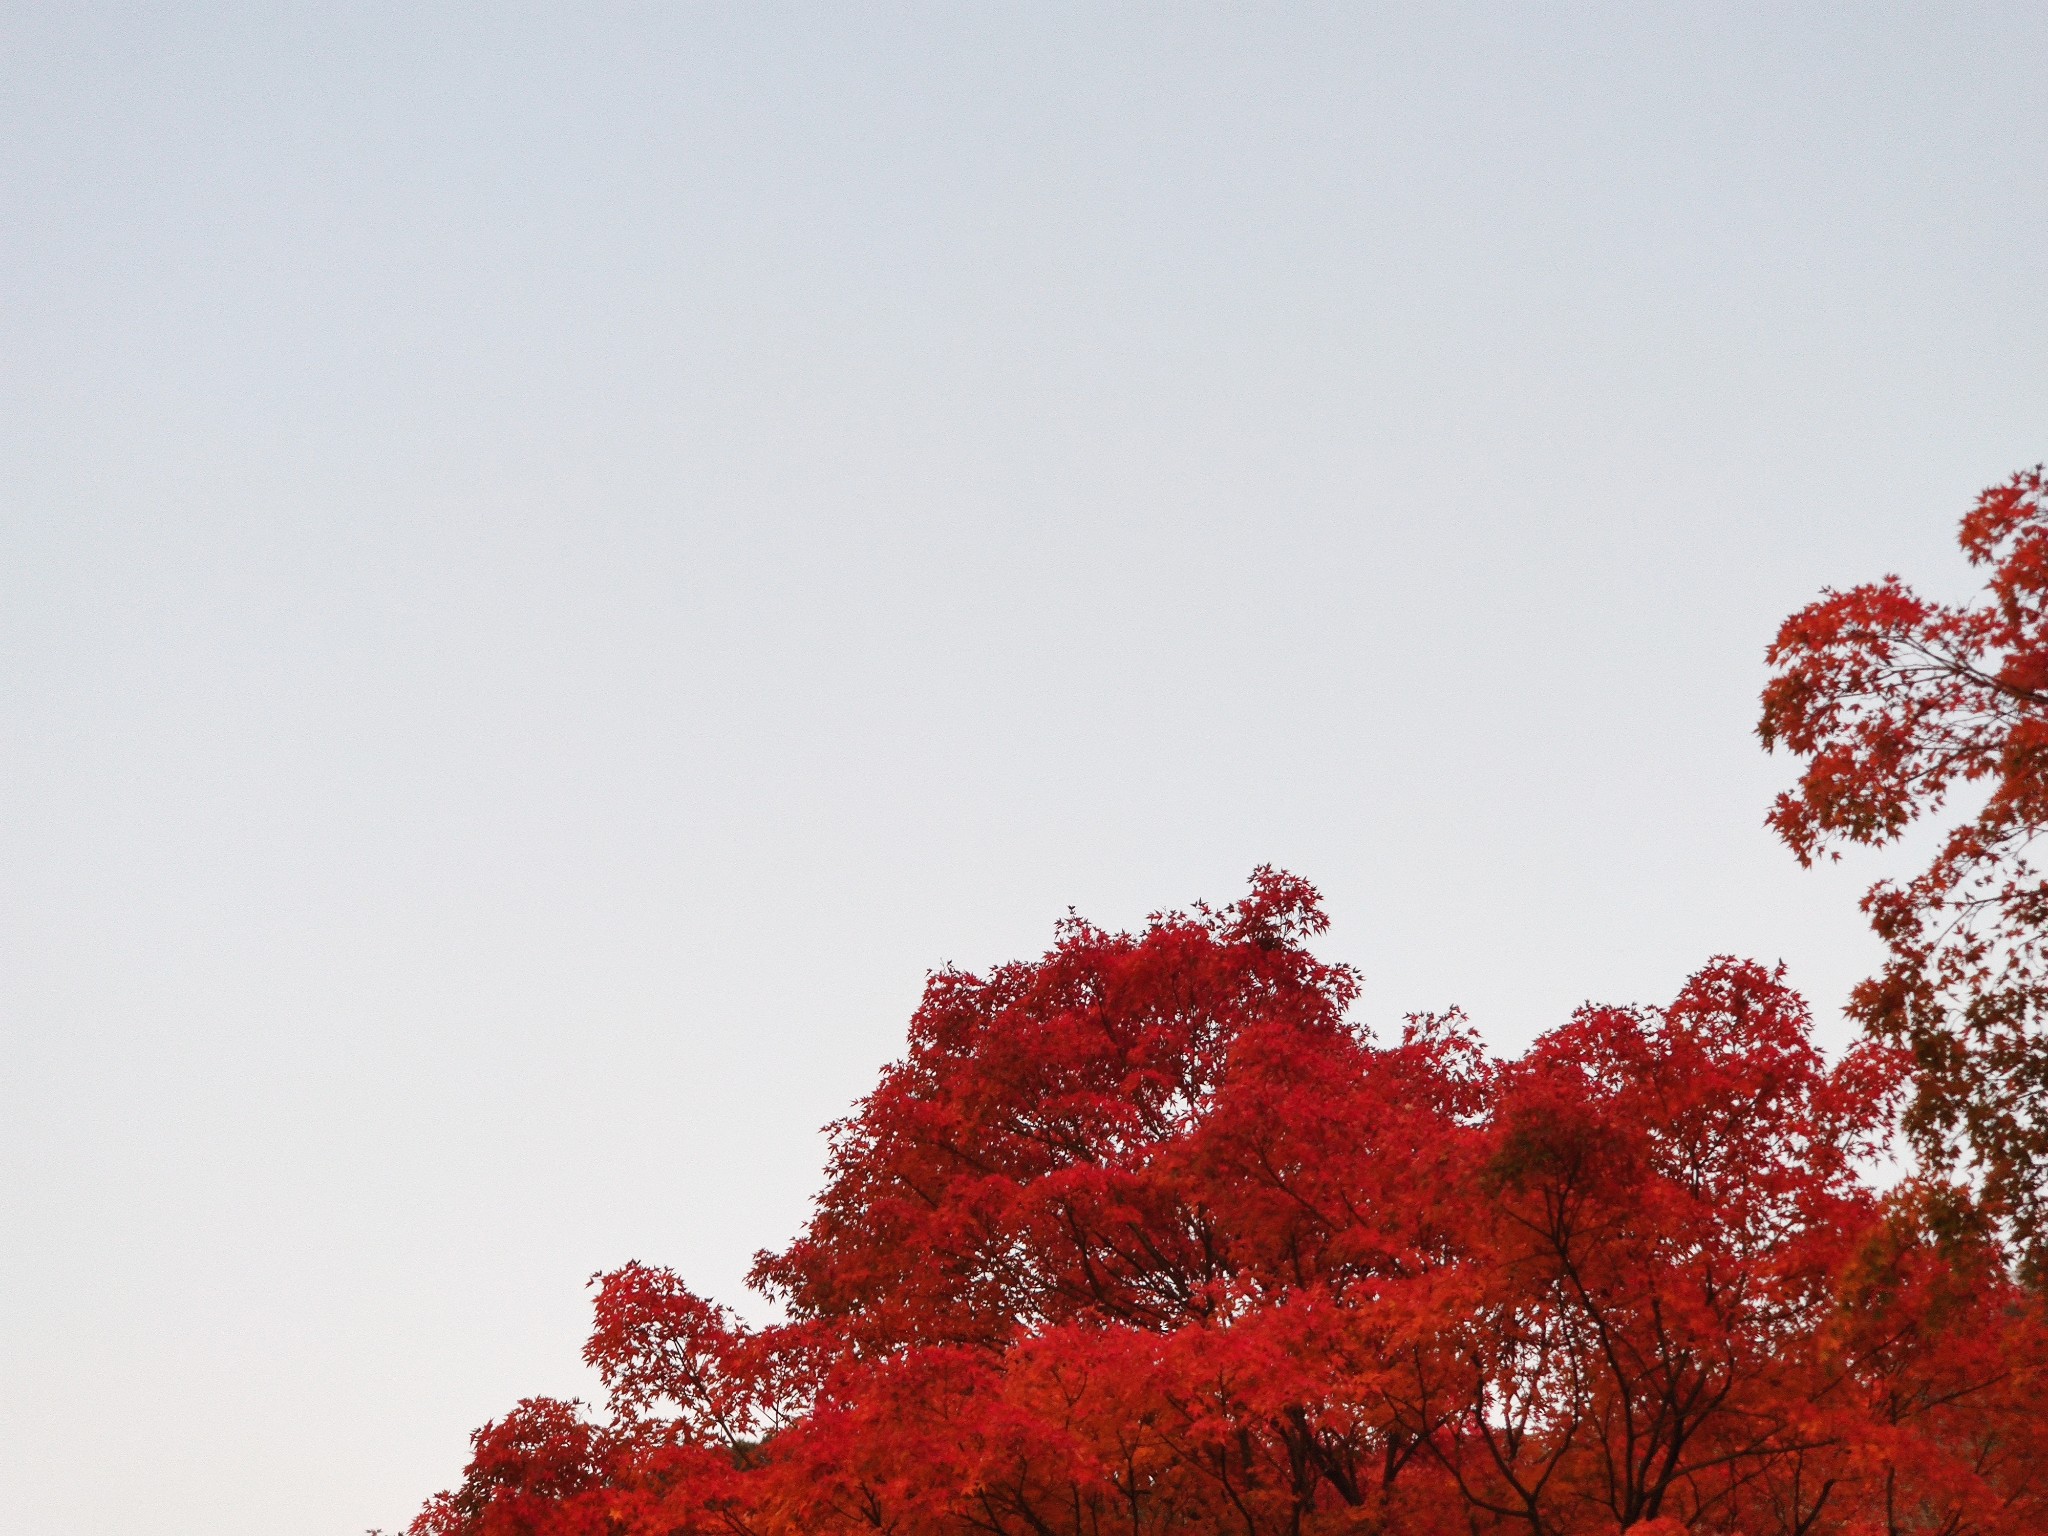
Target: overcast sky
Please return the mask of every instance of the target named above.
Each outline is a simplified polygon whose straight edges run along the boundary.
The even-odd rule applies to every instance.
[[[1385,7],[141,6],[8,3],[0,14],[0,691],[0,1525],[41,1535],[337,1536],[397,1524],[460,1473],[469,1429],[528,1393],[577,1393],[590,1272],[640,1257],[737,1301],[750,1253],[791,1236],[821,1175],[820,1134],[896,1052],[927,969],[1039,953],[1068,906],[1114,926],[1192,899],[1230,900],[1267,860],[1318,882],[1374,1023],[1457,1003],[1507,1052],[1588,999],[1659,1001],[1717,951],[1785,961],[1837,1042],[1840,999],[1873,958],[1853,898],[1883,861],[1803,875],[1760,825],[1788,770],[1753,739],[1762,650],[1779,619],[1822,587],[1895,570],[1945,595],[1968,590],[1953,525],[1980,487],[2048,455],[2048,8],[2015,6]]]

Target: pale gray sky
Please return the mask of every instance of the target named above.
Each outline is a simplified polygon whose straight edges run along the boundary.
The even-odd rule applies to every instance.
[[[894,1053],[927,967],[1038,953],[1068,905],[1108,923],[1239,889],[1261,860],[1319,881],[1375,1021],[1457,1002],[1507,1051],[1587,998],[1660,1000],[1712,952],[1782,958],[1828,1016],[1871,955],[1853,900],[1874,865],[1803,876],[1760,827],[1785,772],[1751,737],[1762,644],[1818,587],[1889,571],[1962,591],[1952,524],[1980,487],[2048,454],[2048,8],[1590,7],[113,7],[4,7],[0,638],[0,1527],[30,1533],[342,1534],[397,1523],[460,1470],[469,1429],[526,1393],[583,1391],[584,1277],[631,1258],[670,1263],[731,1299],[752,1250],[790,1236],[821,1173],[819,1134]]]

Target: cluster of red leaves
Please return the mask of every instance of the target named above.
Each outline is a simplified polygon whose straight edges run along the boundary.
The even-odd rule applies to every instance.
[[[828,1183],[805,1232],[752,1277],[788,1320],[751,1331],[664,1272],[635,1265],[602,1278],[588,1353],[611,1397],[601,1422],[561,1402],[529,1401],[479,1433],[464,1483],[418,1516],[411,1536],[1097,1536],[1184,1533],[1744,1533],[2038,1532],[2048,1524],[2048,1330],[2036,1300],[2010,1283],[1997,1234],[1961,1195],[1930,1185],[1880,1199],[1857,1178],[1898,1086],[1896,1053],[1867,1044],[1831,1068],[1810,1044],[1804,1005],[1765,969],[1717,960],[1666,1009],[1586,1008],[1515,1063],[1489,1060],[1456,1017],[1413,1020],[1398,1042],[1378,1044],[1346,1019],[1356,981],[1305,948],[1324,921],[1310,887],[1266,870],[1236,906],[1157,917],[1135,936],[1070,922],[1042,961],[931,980],[906,1053],[836,1132]]]
[[[1824,596],[1787,619],[1767,655],[1774,672],[1764,694],[1760,736],[1807,761],[1797,786],[1777,799],[1770,823],[1804,864],[1853,844],[1884,845],[1968,787],[1982,807],[1952,826],[1927,869],[1907,883],[1879,882],[1862,902],[1887,950],[1886,966],[1856,992],[1851,1009],[1872,1035],[1910,1050],[1918,1088],[1906,1122],[1927,1167],[1970,1161],[1989,1200],[2018,1228],[2037,1268],[2048,1263],[2048,883],[2030,853],[2048,823],[2048,487],[2039,466],[1985,492],[1961,523],[1960,542],[1970,562],[1989,571],[1984,596],[1973,605],[1947,606],[1919,597],[1895,577]]]

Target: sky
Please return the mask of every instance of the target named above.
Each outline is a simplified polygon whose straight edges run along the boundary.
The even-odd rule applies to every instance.
[[[1457,1004],[1508,1054],[1588,1000],[1658,1002],[1718,952],[1783,962],[1836,1045],[1845,990],[1874,960],[1854,899],[1896,856],[1803,873],[1761,822],[1794,769],[1754,738],[1763,649],[1781,618],[1825,587],[1895,572],[1944,597],[1972,589],[1953,527],[1980,488],[2048,456],[2048,11],[2039,6],[114,6],[0,5],[0,1501],[0,1531],[339,1535],[401,1524],[462,1469],[470,1429],[527,1394],[592,1392],[579,1360],[593,1271],[641,1258],[742,1306],[749,1255],[792,1237],[822,1176],[823,1136],[895,1055],[927,971],[1039,954],[1069,908],[1110,926],[1242,888],[1269,861],[1317,882],[1333,922],[1321,952],[1362,970],[1367,1024]]]

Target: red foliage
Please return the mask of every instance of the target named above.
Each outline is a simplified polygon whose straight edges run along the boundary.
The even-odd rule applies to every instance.
[[[836,1132],[828,1183],[803,1234],[753,1274],[788,1321],[751,1332],[663,1271],[633,1265],[602,1278],[589,1351],[611,1397],[602,1423],[560,1403],[530,1402],[478,1433],[465,1481],[415,1520],[412,1536],[788,1536],[843,1531],[915,1536],[1435,1533],[2010,1533],[2048,1529],[2048,1431],[2026,1405],[2048,1387],[2048,1341],[2037,1302],[2008,1280],[1997,1235],[1959,1191],[1916,1185],[1887,1201],[1859,1181],[1855,1161],[1879,1140],[1901,1067],[1885,1048],[1865,1045],[1832,1067],[1810,1045],[1805,1007],[1772,973],[1716,960],[1666,1009],[1586,1008],[1515,1063],[1490,1061],[1456,1017],[1418,1019],[1386,1045],[1346,1019],[1356,979],[1305,948],[1324,923],[1309,886],[1263,870],[1245,901],[1113,935],[1073,921],[1041,961],[931,979],[902,1060]]]
[[[1767,655],[1775,672],[1763,694],[1762,739],[1807,760],[1796,788],[1777,797],[1770,823],[1805,864],[1850,844],[1883,845],[1969,787],[1982,807],[1952,825],[1929,868],[1907,884],[1877,883],[1862,903],[1889,952],[1884,970],[1858,989],[1851,1008],[1875,1037],[1903,1044],[1913,1054],[1918,1089],[1907,1124],[1931,1168],[1967,1155],[1991,1201],[2015,1222],[2039,1263],[2048,1256],[2048,883],[2031,860],[2031,845],[2048,825],[2048,485],[2039,466],[1985,491],[1961,523],[1960,543],[1971,564],[1989,569],[1984,595],[1973,605],[1946,606],[1918,597],[1895,577],[1824,596],[1787,619]]]

